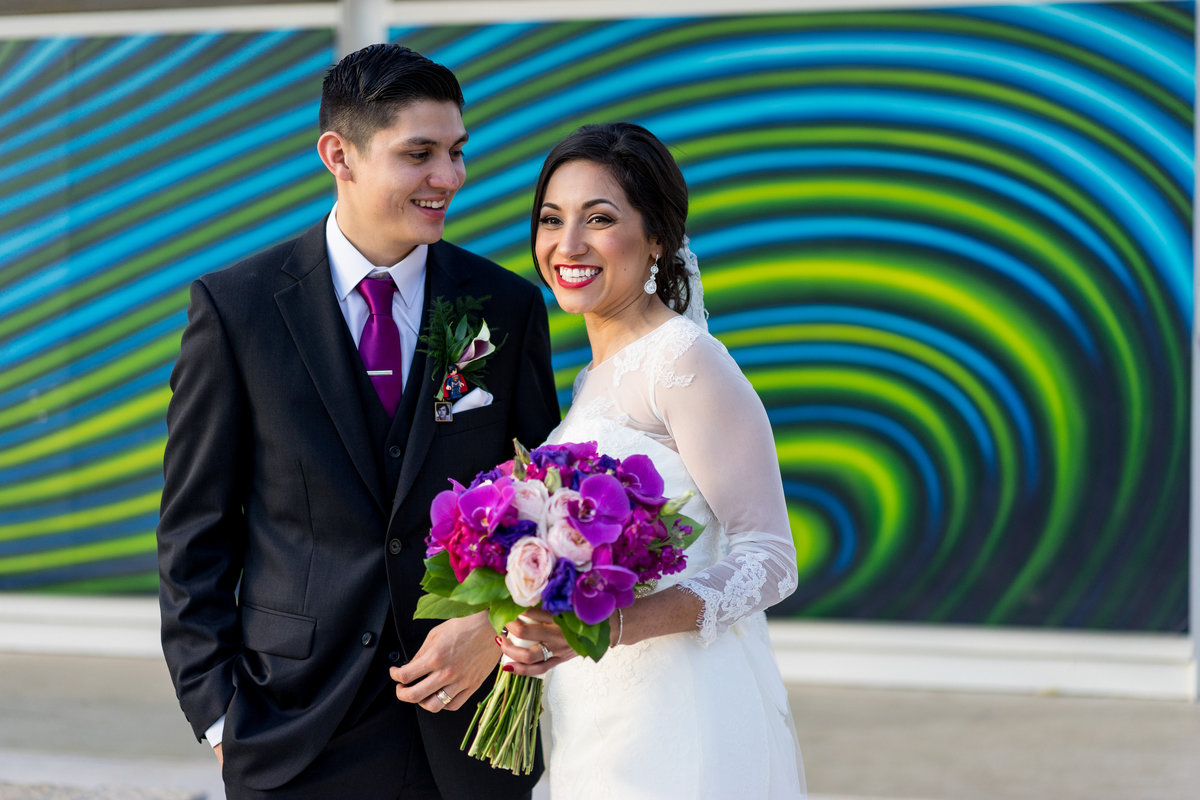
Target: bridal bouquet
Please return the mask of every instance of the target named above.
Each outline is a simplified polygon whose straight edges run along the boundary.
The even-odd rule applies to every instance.
[[[685,569],[685,549],[700,533],[700,526],[678,513],[692,493],[672,499],[663,496],[664,482],[647,455],[634,455],[620,460],[598,453],[596,442],[545,445],[530,452],[516,442],[516,457],[478,475],[467,488],[456,482],[433,500],[422,587],[428,592],[418,602],[416,618],[445,619],[486,611],[497,633],[527,609],[540,608],[551,613],[573,651],[597,661],[610,645],[610,615],[633,604],[635,595],[651,591],[658,578]],[[531,772],[541,703],[541,681],[501,670],[490,694],[479,706],[461,746],[471,755],[518,774]]]

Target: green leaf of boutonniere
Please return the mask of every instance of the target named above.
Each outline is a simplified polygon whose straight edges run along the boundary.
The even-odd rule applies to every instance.
[[[433,360],[433,380],[440,385],[446,378],[452,365],[456,365],[459,373],[470,385],[486,389],[482,373],[486,362],[508,338],[496,343],[491,341],[492,333],[482,315],[484,303],[490,297],[476,298],[469,296],[459,296],[451,302],[439,296],[432,301],[425,333],[420,335],[419,342],[423,347],[417,348]]]

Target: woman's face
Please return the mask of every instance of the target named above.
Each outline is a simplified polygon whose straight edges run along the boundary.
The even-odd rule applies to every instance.
[[[658,242],[646,234],[642,218],[606,167],[589,161],[570,161],[559,166],[548,181],[542,205],[537,209],[538,223],[535,248],[540,272],[552,289],[560,307],[570,313],[614,317],[650,299],[643,287],[659,249]]]

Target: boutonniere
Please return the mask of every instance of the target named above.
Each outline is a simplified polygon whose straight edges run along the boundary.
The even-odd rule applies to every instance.
[[[452,405],[474,387],[488,391],[483,376],[485,362],[503,345],[504,339],[497,344],[492,342],[492,334],[482,316],[483,304],[489,297],[479,299],[463,295],[450,302],[440,297],[433,300],[426,332],[419,337],[423,352],[433,360],[433,378],[438,384],[434,401],[436,421],[452,421]]]

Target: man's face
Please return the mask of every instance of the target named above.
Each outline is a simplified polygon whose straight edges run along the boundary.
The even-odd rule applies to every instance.
[[[378,130],[363,151],[346,143],[346,160],[351,179],[339,181],[337,221],[344,234],[374,265],[389,266],[404,258],[416,245],[434,243],[442,238],[445,218],[451,200],[466,179],[462,149],[468,137],[458,107],[452,103],[421,100],[400,108],[392,126]]]

